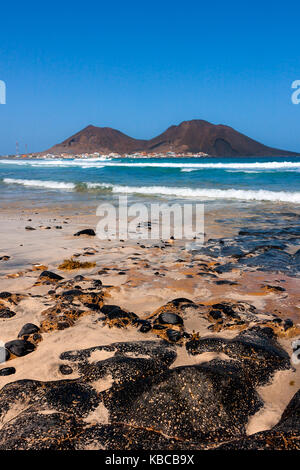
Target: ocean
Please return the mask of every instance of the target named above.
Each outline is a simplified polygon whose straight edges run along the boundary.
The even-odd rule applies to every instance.
[[[0,159],[0,201],[2,205],[14,201],[34,201],[40,204],[83,202],[113,198],[120,194],[127,194],[132,198],[159,198],[169,200],[178,199],[204,201],[210,204],[244,203],[248,201],[260,202],[300,204],[300,158],[256,158],[166,158],[128,158],[112,159],[100,158],[85,159]]]

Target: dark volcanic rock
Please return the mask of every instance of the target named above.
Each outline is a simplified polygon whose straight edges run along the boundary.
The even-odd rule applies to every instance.
[[[62,375],[69,375],[73,373],[73,369],[68,365],[66,364],[62,364],[59,366],[59,370]]]
[[[5,344],[5,348],[12,354],[13,354],[18,357],[21,357],[26,355],[34,351],[35,347],[32,343],[25,340],[12,340],[14,341],[10,341]]]
[[[0,295],[0,299],[1,299],[5,300],[10,298],[12,295],[10,292],[1,292]]]
[[[109,411],[112,426],[116,426],[120,423],[126,423],[129,428],[151,428],[162,434],[170,436],[169,440],[186,439],[207,440],[226,435],[234,436],[244,432],[244,427],[250,415],[259,409],[261,403],[254,389],[244,373],[241,367],[231,362],[216,361],[198,366],[179,367],[169,371],[168,367],[175,359],[173,347],[156,342],[139,342],[135,343],[118,343],[109,346],[62,354],[61,359],[75,361],[78,365],[78,369],[84,379],[92,382],[111,375],[114,383],[110,389],[100,394],[104,405]],[[113,358],[89,365],[89,357],[97,350],[110,350],[116,354]],[[126,354],[135,352],[144,356],[142,357],[130,358]],[[149,359],[143,358],[149,354]]]
[[[80,439],[77,440],[76,445],[76,450],[82,450],[90,447],[96,449],[122,450],[126,449],[135,450],[172,449],[179,450],[182,445],[181,441],[163,435],[153,430],[142,428],[137,428],[117,423],[112,424],[102,425],[96,425],[86,428],[80,435]]]
[[[25,411],[15,417],[3,426],[0,431],[0,450],[70,450],[74,449],[76,434],[80,432],[81,428],[78,423],[75,417],[70,414],[67,415],[49,410],[48,414],[42,414],[36,409],[29,412]]]
[[[96,312],[100,311],[100,306],[98,304],[88,303],[84,303],[84,306],[93,311],[97,311]]]
[[[157,362],[162,363],[168,368],[173,363],[177,356],[174,346],[163,344],[158,341],[137,341],[135,342],[127,342],[113,343],[109,345],[102,346],[98,346],[82,350],[68,351],[61,354],[60,359],[69,361],[84,365],[88,364],[91,355],[97,351],[103,351],[110,352],[114,355],[132,358],[133,357],[139,357],[148,358]],[[104,361],[99,361],[99,364],[104,363]]]
[[[101,293],[101,291],[97,292],[91,291],[84,291],[80,289],[74,289],[68,290],[56,295],[56,298],[61,299],[64,301],[71,302],[75,301],[73,300],[80,301],[84,304],[95,304],[99,306],[100,307],[102,307],[103,303],[103,296]]]
[[[0,370],[0,376],[6,376],[14,374],[16,371],[17,370],[13,367],[9,367],[1,369]]]
[[[215,268],[215,272],[219,274],[227,273],[232,271],[235,267],[236,269],[236,265],[232,263],[227,263],[220,266],[218,266]],[[216,275],[215,277],[217,277]]]
[[[50,271],[44,271],[40,274],[39,279],[46,279],[50,281],[59,281],[63,279],[63,277],[57,274]]]
[[[221,445],[218,449],[225,450],[300,450],[300,389],[292,399],[285,410],[278,424],[276,425],[270,430],[257,433],[232,442]]]
[[[226,437],[233,437],[245,432],[245,427],[250,415],[256,412],[262,405],[260,399],[241,368],[232,362],[224,361],[212,361],[212,362],[195,366],[177,367],[139,382],[138,386],[128,385],[125,390],[113,390],[103,398],[104,404],[109,410],[112,423],[117,422],[126,423],[130,426],[155,429],[165,435],[172,437],[202,441],[220,439]]]
[[[252,329],[243,331],[237,336],[231,340],[222,338],[212,337],[191,339],[186,345],[187,350],[190,354],[195,355],[207,352],[214,352],[223,353],[232,358],[238,360],[241,365],[251,379],[252,383],[261,385],[267,383],[275,371],[287,369],[291,368],[289,355],[281,347],[273,337],[273,331],[269,328],[259,328],[253,327]]]
[[[111,328],[113,326],[120,328],[124,328],[130,324],[134,324],[139,322],[139,318],[135,313],[126,311],[122,309],[118,306],[112,305],[105,305],[101,307],[102,314],[103,312],[106,318],[104,323],[108,324]]]
[[[125,312],[119,306],[113,305],[103,305],[101,309],[101,311],[104,315],[108,315],[119,312]]]
[[[226,280],[217,280],[216,283],[218,285],[238,285],[238,283],[234,281]]]
[[[280,286],[268,285],[264,285],[261,287],[264,287],[271,291],[278,292],[285,292],[286,290],[286,289]]]
[[[157,320],[158,323],[163,324],[179,325],[183,325],[183,320],[179,315],[172,313],[165,312],[160,314]]]
[[[217,450],[268,450],[300,450],[300,438],[299,431],[291,431],[285,432],[272,430],[270,431],[265,431],[254,434],[247,437],[227,443],[217,447]]]
[[[77,380],[71,381],[63,380],[63,381],[48,383],[45,392],[43,399],[51,409],[54,409],[61,412],[76,414],[76,417],[83,417],[88,415],[99,403],[98,395],[95,389],[86,383]]]
[[[41,382],[29,380],[23,380],[7,384],[0,392],[0,421],[5,423],[5,417],[11,408],[18,405],[18,415],[14,418],[9,420],[0,430],[0,449],[73,449],[76,442],[77,448],[84,448],[88,441],[89,430],[93,429],[94,436],[93,441],[97,443],[99,426],[92,427],[82,420],[103,403],[102,393],[97,392],[93,385],[96,381],[107,380],[108,376],[113,378],[112,388],[117,390],[124,389],[131,384],[137,383],[145,377],[157,374],[166,369],[174,361],[176,354],[170,346],[162,346],[159,342],[120,343],[92,348],[87,350],[65,353],[61,356],[79,364],[80,379],[49,382]],[[108,360],[89,363],[90,354],[98,350],[109,350],[117,355]],[[117,430],[120,425],[116,425],[116,433],[119,443],[123,441]],[[134,353],[146,356],[134,358],[129,356]],[[140,433],[146,439],[149,433],[145,430]],[[152,433],[152,442],[156,433]],[[108,438],[102,441],[108,444]],[[160,438],[166,442],[167,438]],[[135,435],[134,430],[130,434]],[[111,434],[107,431],[106,436]]]
[[[239,343],[245,343],[245,349],[239,344],[232,348],[234,360],[215,360],[197,365],[170,368],[177,356],[175,345],[160,341],[144,341],[117,343],[80,350],[69,351],[61,354],[60,359],[65,362],[58,367],[61,373],[78,372],[79,379],[45,382],[22,380],[7,384],[0,391],[0,449],[28,449],[36,450],[83,449],[87,448],[131,450],[136,449],[187,449],[216,446],[222,443],[242,448],[251,436],[246,436],[245,429],[251,415],[264,406],[255,389],[256,382],[238,354],[249,353],[250,343],[254,356],[253,362],[263,363],[270,350],[281,357],[281,351],[273,342],[273,337],[266,332],[258,334],[250,331],[250,337],[240,335]],[[299,395],[296,395],[283,415],[276,432],[286,435],[295,433],[295,427],[299,426]],[[99,411],[105,414],[107,422],[92,422]],[[112,356],[104,360],[97,360],[102,351]],[[18,406],[18,414],[7,420],[16,406]],[[216,344],[215,351],[220,351],[220,344]],[[271,344],[268,349],[262,339]]]
[[[71,326],[73,326],[80,316],[84,314],[83,310],[74,305],[72,305],[68,302],[59,302],[52,307],[50,307],[42,312],[42,315],[45,319],[41,322],[40,327],[41,332],[47,332],[55,330],[62,330]]]
[[[112,389],[123,389],[132,384],[137,384],[139,380],[145,380],[145,378],[159,373],[166,368],[165,364],[150,358],[136,357],[129,357],[125,354],[119,354],[105,360],[92,365],[86,364],[79,364],[78,369],[79,373],[83,374],[84,380],[93,381],[106,378],[111,377],[113,384]]]
[[[74,234],[74,236],[80,236],[84,235],[91,236],[96,236],[96,234],[94,230],[92,229],[85,229],[80,231],[79,231]]]
[[[18,335],[18,338],[21,338],[25,336],[28,336],[34,333],[37,333],[40,329],[37,325],[30,323],[28,323],[23,326]]]
[[[143,333],[145,333],[149,332],[152,328],[152,326],[150,322],[146,320],[138,319],[136,323],[138,325],[140,325],[139,331]]]
[[[189,299],[185,298],[178,298],[174,299],[169,303],[172,304],[176,307],[180,306],[182,304],[193,304],[194,302]]]
[[[75,289],[77,288],[69,290],[68,291],[64,291],[61,295],[62,297],[71,302],[75,299],[77,299],[83,296],[84,294],[84,292],[80,289]]]
[[[175,343],[179,341],[182,337],[182,335],[180,331],[171,329],[167,329],[166,332],[167,337],[168,339],[171,343]]]
[[[8,308],[0,308],[0,318],[11,318],[15,316],[17,314]]]
[[[300,390],[294,395],[294,396],[288,405],[283,414],[279,422],[273,429],[279,430],[290,431],[297,429],[299,433],[299,439],[300,437]]]

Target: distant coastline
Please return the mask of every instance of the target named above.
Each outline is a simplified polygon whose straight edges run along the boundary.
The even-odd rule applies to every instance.
[[[157,158],[161,159],[170,158],[199,158],[203,157],[208,158],[213,156],[203,153],[197,153],[193,154],[191,153],[181,154],[170,152],[158,153],[141,154],[137,153],[131,154],[122,154],[110,153],[106,154],[94,153],[70,154],[55,154],[35,153],[16,155],[1,155],[0,159],[46,159],[88,159],[95,158],[112,159],[127,158],[138,159]]]

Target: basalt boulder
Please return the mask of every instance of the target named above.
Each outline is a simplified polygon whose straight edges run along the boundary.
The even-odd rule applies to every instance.
[[[291,368],[290,358],[287,352],[279,345],[271,328],[264,328],[254,327],[240,333],[232,339],[228,339],[216,337],[210,337],[202,338],[194,335],[186,344],[187,352],[193,355],[197,355],[207,352],[224,353],[230,358],[238,361],[251,380],[253,384],[258,385],[266,384],[277,370],[283,370]]]
[[[14,374],[16,371],[17,370],[13,367],[5,367],[7,368],[0,369],[0,376],[6,376]]]
[[[83,235],[90,236],[96,236],[96,234],[94,230],[92,229],[85,229],[80,231],[79,231],[74,234],[74,236],[78,237]]]
[[[40,275],[36,283],[36,285],[43,284],[55,284],[63,280],[63,277],[51,271],[43,271]]]
[[[15,316],[17,314],[8,308],[4,308],[6,307],[2,308],[0,306],[0,318],[11,318]]]
[[[74,450],[77,433],[80,434],[82,428],[76,418],[70,414],[64,414],[50,410],[41,412],[37,409],[21,413],[3,425],[0,431],[0,450]]]
[[[224,439],[224,437],[232,438],[245,433],[245,427],[250,416],[257,411],[263,405],[255,390],[244,373],[242,368],[233,362],[225,361],[212,361],[212,362],[194,366],[176,367],[139,381],[134,384],[129,383],[125,389],[111,389],[108,393],[103,392],[103,405],[108,409],[111,423],[125,422],[129,427],[148,428],[154,429],[158,432],[171,438],[189,440],[201,442]]]
[[[223,450],[300,450],[300,389],[294,396],[284,411],[280,420],[271,430],[263,431],[226,444],[219,446],[218,449]]]
[[[5,348],[12,354],[18,357],[21,357],[26,355],[34,351],[35,350],[35,346],[30,342],[25,340],[17,339],[19,340],[14,340],[10,341],[5,344]]]
[[[104,323],[111,327],[125,328],[129,325],[133,324],[137,325],[139,320],[138,316],[134,312],[130,312],[123,309],[118,306],[114,305],[105,305],[101,307],[101,311],[105,316]]]
[[[40,329],[37,325],[30,323],[26,323],[21,329],[18,335],[18,338],[24,338],[24,336],[28,336],[32,334],[37,333]]]
[[[249,353],[250,343],[258,363],[270,352],[251,332],[249,340],[244,334],[245,350],[238,344],[233,347],[232,359],[223,360],[219,359],[193,365],[176,367],[172,366],[177,356],[177,346],[161,341],[144,341],[113,343],[81,350],[68,351],[60,354],[59,374],[75,372],[78,378],[44,382],[24,380],[9,383],[0,390],[0,450],[9,449],[48,450],[101,449],[167,449],[171,450],[184,449],[211,448],[230,441],[230,445],[240,446],[252,436],[246,436],[246,426],[250,417],[262,408],[263,403],[255,388],[256,383],[238,354]],[[296,395],[278,423],[277,433],[295,435],[295,427],[299,425],[299,396]],[[222,344],[215,343],[215,352],[222,351]],[[11,419],[11,411],[17,408],[19,413]],[[274,341],[264,331],[265,341]],[[272,352],[278,354],[278,345],[274,344]]]

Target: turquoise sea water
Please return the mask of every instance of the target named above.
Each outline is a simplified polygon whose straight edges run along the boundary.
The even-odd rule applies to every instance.
[[[108,198],[113,195],[124,194],[171,199],[181,199],[215,201],[264,201],[300,204],[300,158],[252,158],[162,158],[158,159],[142,158],[106,159],[102,158],[84,159],[70,159],[32,160],[18,159],[12,160],[0,159],[0,202],[29,200],[37,200],[41,202],[87,200]]]

